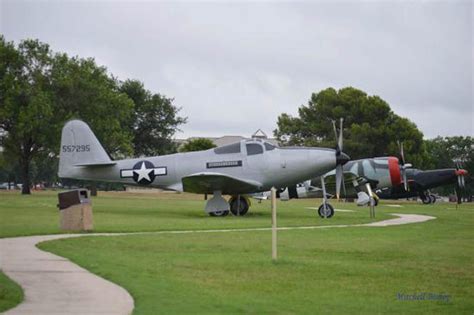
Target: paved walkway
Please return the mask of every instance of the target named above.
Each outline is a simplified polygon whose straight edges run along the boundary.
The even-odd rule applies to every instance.
[[[50,235],[46,236],[37,236],[0,239],[0,269],[23,288],[25,297],[23,302],[4,314],[105,314],[130,314],[134,307],[134,301],[128,292],[120,286],[95,275],[62,257],[39,250],[35,245],[43,241],[71,237],[75,235]]]
[[[18,314],[87,314],[91,315],[118,314],[130,314],[134,307],[134,301],[128,292],[123,288],[93,274],[62,257],[39,250],[36,246],[39,242],[64,238],[92,236],[110,236],[148,234],[174,234],[267,231],[272,228],[250,228],[242,229],[196,230],[120,233],[67,234],[9,238],[0,239],[0,269],[23,288],[25,296],[24,301],[16,307],[4,313],[9,315]],[[380,227],[423,222],[436,218],[431,216],[408,214],[394,214],[397,218],[367,224],[288,227],[280,227],[279,230],[296,230],[319,229],[351,227]]]

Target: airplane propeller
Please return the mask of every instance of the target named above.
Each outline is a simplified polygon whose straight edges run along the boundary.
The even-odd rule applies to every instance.
[[[403,143],[403,142],[396,141],[399,147],[400,153],[400,159],[399,159],[401,171],[403,186],[404,184],[404,189],[405,191],[409,191],[409,187],[407,177],[406,171],[407,169],[412,167],[412,164],[408,163],[405,162]]]
[[[457,187],[455,190],[456,196],[459,204],[460,203],[462,202],[462,195],[461,197],[462,191],[466,188],[465,179],[466,174],[467,176],[467,171],[461,168],[461,165],[458,161],[456,164],[456,168],[455,173],[457,177]]]
[[[340,118],[339,131],[339,135],[336,127],[336,121],[332,119],[333,128],[335,136],[336,142],[336,174],[335,172],[336,178],[336,195],[338,201],[340,197],[341,186],[343,183],[344,178],[343,177],[343,166],[350,158],[346,154],[342,152],[343,148],[343,118]],[[345,191],[345,186],[344,189]]]
[[[457,163],[456,164],[456,172],[455,170],[457,177],[457,181],[459,188],[465,188],[465,176],[467,173],[467,171],[463,169],[461,169],[461,166],[459,162]]]

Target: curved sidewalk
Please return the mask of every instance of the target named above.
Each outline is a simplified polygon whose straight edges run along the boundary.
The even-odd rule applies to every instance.
[[[39,250],[35,245],[39,242],[76,236],[77,235],[55,235],[24,237],[0,239],[0,250],[1,256],[0,269],[24,289],[24,300],[16,307],[3,314],[96,314],[131,314],[134,307],[134,301],[128,292],[120,286],[95,275],[62,257]]]
[[[128,292],[121,287],[95,275],[62,257],[39,250],[35,245],[43,241],[74,237],[97,236],[110,236],[148,234],[174,234],[261,231],[271,230],[271,228],[250,228],[246,229],[225,229],[143,232],[120,233],[65,234],[21,237],[0,239],[0,269],[23,288],[25,297],[23,302],[16,307],[4,313],[9,315],[18,314],[131,314],[134,307],[134,301]],[[347,225],[281,227],[277,230],[321,229],[349,227],[381,227],[424,222],[436,218],[431,216],[408,214],[394,214],[397,218],[365,224]]]

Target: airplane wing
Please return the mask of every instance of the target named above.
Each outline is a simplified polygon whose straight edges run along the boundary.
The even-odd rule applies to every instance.
[[[347,196],[356,195],[356,192],[353,183],[354,179],[359,183],[362,181],[366,180],[365,177],[359,176],[359,175],[349,171],[342,172],[343,173],[346,192]],[[330,172],[324,176],[324,179],[326,188],[326,192],[330,195],[335,195],[336,191],[336,179],[335,172]],[[321,189],[321,182],[319,178],[316,180],[312,180],[311,185],[312,187]],[[341,189],[341,195],[344,196],[344,189]]]
[[[116,162],[112,161],[107,161],[105,162],[96,162],[90,163],[78,164],[74,164],[74,166],[87,167],[95,167],[108,166],[112,166],[116,164]]]
[[[344,181],[346,185],[351,184],[352,186],[352,181],[355,180],[357,180],[360,176],[352,172],[346,171],[344,172],[343,173]],[[324,176],[326,186],[334,187],[335,189],[336,183],[336,177],[335,172],[333,173],[328,173],[330,174]]]
[[[202,172],[200,173],[196,173],[182,178],[183,187],[183,191],[195,193],[212,193],[217,190],[221,190],[223,194],[242,194],[255,192],[261,190],[262,184],[256,181],[238,178],[226,174],[207,172]]]

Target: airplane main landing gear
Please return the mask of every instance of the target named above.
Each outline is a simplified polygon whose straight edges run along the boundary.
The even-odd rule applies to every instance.
[[[250,206],[250,201],[247,197],[239,195],[235,195],[230,198],[229,203],[224,199],[220,191],[214,191],[213,197],[207,201],[206,205],[205,210],[210,216],[217,217],[222,217],[227,216],[231,211],[234,216],[241,216],[245,215],[248,211]]]
[[[245,197],[238,195],[236,196],[232,196],[230,200],[229,199],[230,210],[234,216],[243,216],[248,212],[250,205],[250,201]]]
[[[432,194],[426,193],[427,192],[420,194],[420,198],[423,204],[434,204],[436,201],[436,196]]]
[[[209,212],[209,215],[215,217],[224,217],[228,215],[229,213],[229,211],[228,211],[222,210],[224,211],[219,211]]]
[[[213,196],[212,198],[207,201],[205,208],[205,210],[210,216],[219,217],[227,216],[229,213],[229,209],[230,209],[229,205],[226,201],[222,196],[221,191],[214,191]]]
[[[334,214],[334,210],[333,206],[328,203],[324,204],[324,202],[318,209],[318,213],[321,218],[331,218]]]

